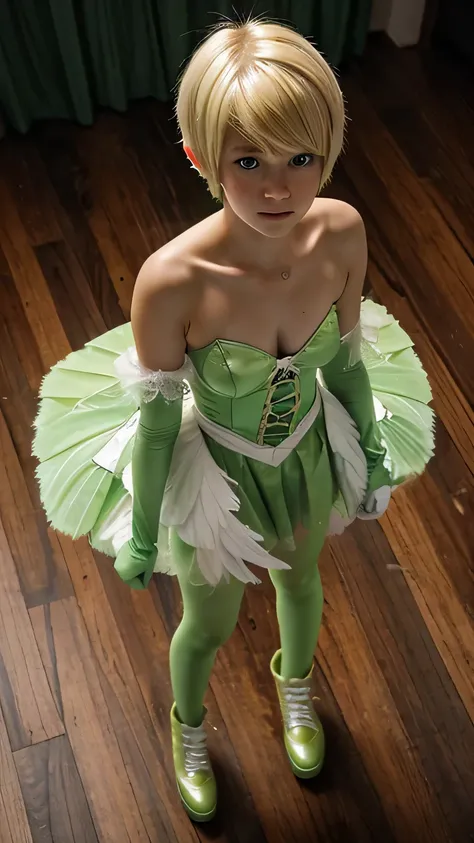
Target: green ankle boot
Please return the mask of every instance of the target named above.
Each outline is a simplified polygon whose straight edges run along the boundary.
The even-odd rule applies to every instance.
[[[196,727],[190,727],[180,722],[177,715],[176,704],[171,709],[171,724],[173,755],[178,790],[185,809],[193,821],[200,822],[210,821],[215,815],[217,804],[216,782],[208,754],[206,742],[206,735],[203,725]]]
[[[318,716],[315,712],[311,696],[311,679],[313,670],[303,679],[295,679],[285,680],[280,676],[281,656],[281,649],[274,656],[271,662],[271,670],[276,684],[283,720],[285,745],[294,774],[298,777],[304,779],[312,778],[320,772],[324,762],[325,746],[324,732]]]

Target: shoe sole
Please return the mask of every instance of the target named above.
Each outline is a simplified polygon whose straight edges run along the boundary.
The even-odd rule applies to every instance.
[[[209,822],[215,817],[217,809],[217,805],[213,807],[212,811],[205,813],[200,813],[193,810],[186,802],[178,786],[177,788],[180,799],[183,806],[186,812],[192,821],[199,823]]]
[[[204,823],[212,821],[216,815],[217,807],[213,809],[210,813],[206,814],[202,814],[194,812],[182,799],[182,802],[186,812],[192,821],[198,823]]]
[[[319,775],[322,769],[324,762],[324,757],[317,766],[308,770],[303,769],[298,767],[290,757],[290,761],[291,767],[293,772],[296,777],[303,780],[308,779],[314,778]]]

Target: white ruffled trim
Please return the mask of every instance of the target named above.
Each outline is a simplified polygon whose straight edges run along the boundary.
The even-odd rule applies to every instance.
[[[291,566],[272,555],[259,544],[264,539],[238,520],[235,514],[240,509],[240,502],[233,488],[236,484],[217,464],[210,453],[194,414],[192,392],[184,399],[182,423],[175,447],[162,503],[157,541],[157,558],[154,571],[175,574],[167,540],[167,528],[173,528],[182,540],[196,549],[196,562],[205,579],[213,587],[223,579],[228,581],[231,575],[243,582],[257,584],[261,581],[247,566],[248,562],[260,568],[285,570]],[[101,549],[110,549],[115,556],[124,543],[132,538],[132,515],[133,493],[132,466],[130,462],[123,471],[122,481],[129,494],[109,515],[98,532],[96,540]],[[107,470],[118,464],[123,449],[124,437],[119,430],[95,458]]]
[[[361,309],[360,324],[361,334],[363,339],[372,345],[377,345],[380,330],[393,324],[396,320],[387,310],[384,306],[376,304],[369,299],[365,299]]]
[[[357,515],[360,520],[373,520],[378,519],[384,514],[388,507],[391,499],[391,487],[387,485],[384,485],[368,495],[359,509]]]
[[[349,353],[348,366],[351,367],[357,364],[362,358],[361,344],[362,334],[361,322],[358,322],[356,326],[347,334],[341,338],[341,345],[349,347]]]
[[[155,399],[159,393],[168,401],[180,400],[187,390],[186,379],[191,375],[191,364],[187,355],[183,366],[178,370],[171,372],[159,370],[155,371],[148,369],[140,363],[135,346],[131,346],[115,360],[114,364],[116,372],[124,389],[133,395],[137,403],[143,402],[148,403]]]
[[[326,429],[328,440],[333,456],[334,468],[339,486],[349,518],[354,518],[364,498],[367,486],[367,461],[360,444],[360,435],[353,419],[336,397],[321,385],[320,389],[323,402]]]
[[[213,586],[232,575],[244,583],[261,582],[248,567],[249,563],[261,568],[288,569],[288,565],[261,547],[262,537],[240,522],[236,515],[241,504],[235,489],[236,483],[217,465],[210,452],[195,416],[193,398],[191,393],[184,398],[182,423],[175,447],[161,509],[155,572],[174,573],[168,542],[168,529],[173,528],[184,542],[196,548],[196,563],[206,581]],[[332,512],[329,533],[339,533],[361,513],[361,517],[378,517],[378,498],[364,503],[367,481],[367,463],[359,442],[359,434],[353,420],[337,399],[324,388],[320,386],[327,432],[339,486],[342,494],[344,513]],[[130,462],[123,471],[122,481],[129,494],[107,518],[96,537],[101,547],[113,549],[111,555],[116,555],[122,545],[132,537],[132,506],[133,486]],[[127,423],[122,430],[118,431],[95,458],[108,471],[117,466],[125,444],[129,437],[131,425]],[[255,445],[254,458],[258,459],[262,449]]]
[[[161,512],[161,521],[163,525],[174,528],[182,540],[196,548],[196,562],[206,580],[212,585],[217,585],[223,578],[228,581],[230,575],[245,583],[260,583],[259,579],[250,571],[245,563],[249,563],[261,568],[285,570],[291,566],[273,556],[260,545],[264,538],[240,522],[234,513],[240,510],[240,501],[233,488],[237,485],[217,464],[210,453],[193,411],[193,398],[191,394],[185,400],[180,434],[176,443]]]
[[[341,344],[345,345],[349,347],[349,366],[353,366],[362,359],[362,351],[361,347],[362,341],[366,342],[375,347],[378,342],[380,330],[391,325],[396,321],[392,315],[388,313],[385,307],[376,304],[367,298],[362,301],[359,321],[352,330],[341,338]]]

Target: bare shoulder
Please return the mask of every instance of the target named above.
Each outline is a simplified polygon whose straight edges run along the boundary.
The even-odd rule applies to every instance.
[[[139,358],[143,365],[154,370],[174,371],[183,364],[186,344],[186,332],[192,305],[193,286],[192,281],[192,271],[185,258],[172,258],[160,250],[149,257],[142,266],[137,278],[132,299],[131,316],[132,328]]]
[[[343,201],[330,198],[318,198],[315,201],[311,210],[314,216],[315,222],[322,224],[327,231],[336,235],[360,236],[365,233],[365,227],[361,216],[357,210],[349,204]]]
[[[138,354],[142,364],[151,369],[175,370],[182,365],[186,348],[186,335],[202,291],[202,273],[199,263],[212,237],[213,219],[208,217],[167,243],[146,260],[137,277],[132,300],[131,321]]]
[[[199,259],[205,251],[207,242],[212,236],[213,215],[203,220],[185,231],[165,244],[148,258],[143,265],[138,275],[133,296],[158,297],[178,297],[182,295],[191,295],[193,284],[199,277]]]
[[[365,265],[367,258],[367,243],[364,223],[360,214],[354,207],[345,202],[333,199],[321,199],[316,201],[316,211],[319,221],[328,236],[329,248],[338,260],[344,263],[344,268],[350,275],[355,268]],[[318,202],[322,203],[319,207]]]
[[[139,271],[134,288],[134,300],[138,297],[144,297],[148,299],[161,298],[172,295],[177,295],[186,288],[192,275],[191,268],[187,256],[176,253],[172,255],[160,249],[148,257]]]
[[[367,244],[364,223],[358,211],[347,203],[341,201],[328,199],[320,201],[325,203],[321,210],[324,215],[324,221],[329,238],[329,250],[334,260],[339,266],[344,277],[344,288],[338,299],[337,306],[340,330],[343,335],[349,333],[357,323],[360,317],[360,304],[367,267]]]

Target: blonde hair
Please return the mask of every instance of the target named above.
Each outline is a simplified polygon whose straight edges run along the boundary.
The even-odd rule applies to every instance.
[[[213,197],[222,198],[219,176],[219,165],[226,127],[231,125],[256,147],[276,154],[296,149],[321,156],[324,162],[321,187],[328,181],[343,145],[345,120],[343,97],[335,75],[320,53],[303,37],[285,26],[261,21],[250,21],[245,23],[225,24],[213,32],[194,53],[180,81],[176,110],[183,143],[190,147],[199,164]]]

